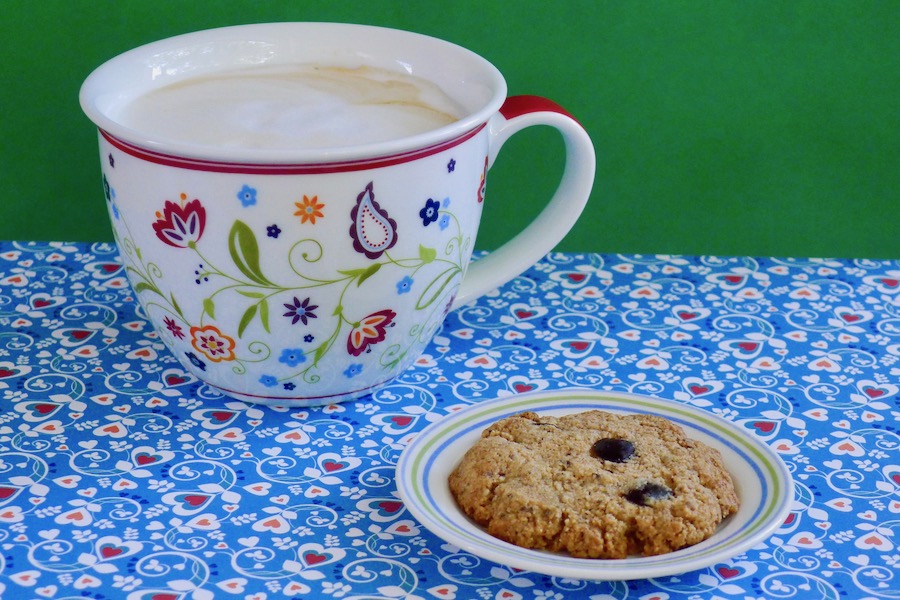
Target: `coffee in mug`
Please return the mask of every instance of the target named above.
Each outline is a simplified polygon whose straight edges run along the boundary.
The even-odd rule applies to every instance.
[[[287,65],[278,67],[246,68],[190,78],[147,92],[125,105],[118,116],[121,123],[136,130],[151,131],[162,137],[214,146],[242,148],[329,148],[382,142],[424,133],[453,123],[465,114],[464,109],[434,83],[410,74],[367,66],[350,68],[322,65]]]

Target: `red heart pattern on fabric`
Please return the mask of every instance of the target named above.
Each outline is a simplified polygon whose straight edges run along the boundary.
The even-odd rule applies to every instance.
[[[900,512],[899,502],[870,503],[867,498],[900,486],[900,475],[880,453],[896,442],[892,413],[899,390],[893,371],[900,346],[893,333],[900,277],[894,262],[657,256],[553,255],[515,282],[448,313],[433,343],[400,379],[352,402],[321,407],[257,407],[219,394],[190,374],[191,357],[172,355],[161,343],[162,336],[146,320],[111,246],[68,245],[33,248],[0,244],[0,296],[10,298],[0,352],[0,391],[9,405],[0,426],[0,461],[12,466],[8,479],[0,478],[0,523],[14,533],[3,553],[11,565],[3,592],[55,598],[103,593],[139,564],[169,566],[165,559],[174,548],[203,584],[195,590],[185,568],[123,592],[164,599],[206,595],[307,597],[374,594],[444,598],[464,597],[473,590],[438,568],[467,559],[417,522],[397,496],[395,465],[405,445],[426,427],[475,403],[555,389],[589,388],[651,395],[717,414],[771,447],[793,471],[798,502],[777,533],[784,554],[800,560],[827,546],[833,557],[826,563],[846,595],[865,595],[841,567],[864,568],[896,553],[896,542],[882,525]],[[510,600],[532,595],[568,599],[609,594],[607,584],[564,580],[486,563],[471,568],[485,595]],[[708,566],[695,594],[731,596],[748,585],[759,567],[773,580],[794,572],[765,556],[773,547],[762,543],[734,559]],[[310,324],[291,327],[290,349],[323,342],[328,335]],[[380,351],[378,335],[396,332],[385,313],[354,349]],[[41,548],[53,548],[81,570],[61,578]],[[648,599],[667,591],[651,580],[634,580],[627,593]],[[396,222],[399,249],[409,225],[384,193],[380,200]],[[278,239],[256,231],[260,245],[296,242],[283,223]],[[336,200],[321,199],[326,219],[338,219]],[[189,248],[171,248],[192,272]],[[211,317],[196,326],[237,327]],[[371,584],[345,575],[364,572],[375,575]],[[103,172],[119,192],[114,166]],[[823,577],[823,594],[838,590]]]

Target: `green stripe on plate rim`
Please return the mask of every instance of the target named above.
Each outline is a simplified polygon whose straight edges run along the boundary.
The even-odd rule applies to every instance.
[[[652,413],[666,413],[679,416],[689,421],[699,422],[740,448],[755,460],[758,468],[767,475],[771,493],[763,497],[767,502],[758,520],[733,535],[728,545],[734,545],[749,536],[755,535],[759,529],[759,524],[767,522],[778,508],[776,501],[784,493],[775,465],[767,460],[761,449],[740,436],[734,436],[734,425],[699,410],[687,408],[674,404],[661,411],[658,402],[664,402],[663,398],[652,401],[640,396],[622,393],[622,396],[585,393],[568,395],[544,392],[535,394],[535,398],[524,398],[517,402],[503,402],[498,406],[488,403],[458,421],[435,437],[427,441],[417,453],[411,465],[411,490],[421,510],[430,514],[444,528],[481,546],[485,540],[449,522],[424,501],[423,488],[418,482],[424,481],[423,464],[431,454],[431,449],[470,424],[486,418],[499,411],[508,412],[519,411],[537,404],[545,411],[553,409],[552,404],[603,402],[621,406],[623,410],[629,410],[637,405]],[[621,565],[627,569],[638,569],[686,558],[682,553],[642,558],[631,565]],[[542,553],[540,557],[542,561],[570,566],[576,561],[593,561],[597,559],[575,559],[571,557]],[[689,556],[692,560],[718,551],[720,544],[711,546]],[[534,559],[534,551],[521,548],[509,548],[511,553]]]

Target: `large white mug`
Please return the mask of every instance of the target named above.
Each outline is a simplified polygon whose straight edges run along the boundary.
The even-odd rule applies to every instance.
[[[114,233],[133,289],[164,342],[190,373],[228,395],[251,402],[292,406],[324,404],[360,397],[389,381],[411,365],[431,339],[449,310],[472,300],[518,275],[552,249],[574,224],[591,194],[596,158],[588,133],[557,104],[536,96],[507,97],[506,83],[496,68],[480,56],[451,43],[410,32],[350,24],[276,23],[222,28],[183,35],[136,48],[101,65],[84,82],[80,97],[83,110],[98,127],[104,187]],[[555,127],[565,140],[566,164],[559,187],[542,212],[521,233],[490,254],[469,264],[481,217],[487,173],[502,145],[514,133],[533,124]],[[312,96],[333,91],[352,97],[308,107],[294,88],[298,72],[313,73]],[[421,113],[397,130],[408,104]],[[350,116],[337,109],[349,104]]]

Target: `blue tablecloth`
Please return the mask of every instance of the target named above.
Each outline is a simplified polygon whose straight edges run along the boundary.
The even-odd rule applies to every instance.
[[[900,466],[897,429],[900,389],[900,265],[897,261],[552,254],[502,289],[450,314],[424,355],[398,381],[357,402],[304,410],[255,407],[217,395],[185,372],[160,342],[135,301],[113,245],[0,243],[0,598],[73,597],[167,599],[320,597],[325,598],[619,599],[672,598],[900,598]],[[790,517],[768,541],[720,564],[678,576],[626,582],[583,582],[519,571],[472,557],[432,535],[409,515],[395,493],[394,466],[405,443],[429,423],[459,407],[507,394],[569,386],[634,392],[700,407],[738,423],[775,449],[794,475],[796,496]]]

